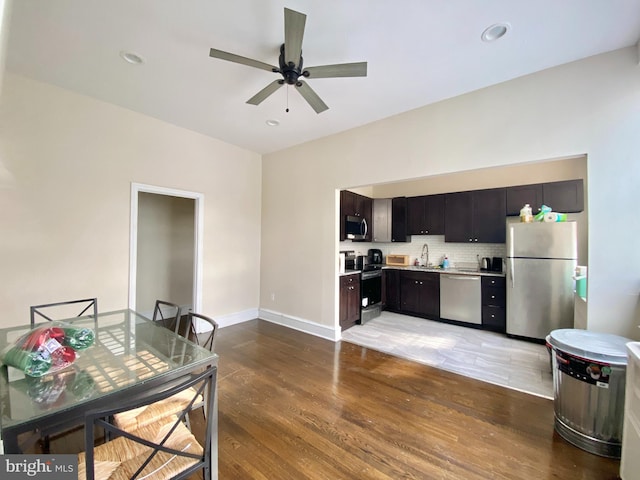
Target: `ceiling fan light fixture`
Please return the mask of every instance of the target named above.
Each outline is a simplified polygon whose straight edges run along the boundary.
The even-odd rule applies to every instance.
[[[140,65],[144,63],[145,63],[145,61],[143,57],[134,53],[126,51],[121,51],[120,53],[120,57],[125,61],[128,63],[135,65]]]
[[[497,40],[501,38],[510,30],[511,26],[509,23],[504,22],[494,24],[488,27],[482,32],[481,37],[482,41],[487,42],[492,42]]]
[[[268,126],[272,127],[276,127],[280,125],[280,123],[278,120],[274,119],[269,119],[265,122]]]

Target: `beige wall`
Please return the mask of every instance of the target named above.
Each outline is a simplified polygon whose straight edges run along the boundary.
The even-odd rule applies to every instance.
[[[138,192],[138,211],[136,285],[136,311],[152,316],[156,300],[164,300],[185,307],[193,307],[194,250],[195,200],[145,192]]]
[[[5,74],[3,93],[0,99],[0,165],[8,174],[0,179],[0,267],[2,275],[0,327],[28,322],[28,305],[97,295],[101,311],[126,308],[128,304],[130,193],[132,182],[202,193],[204,197],[203,313],[216,317],[256,311],[259,297],[260,218],[261,168],[259,155],[205,136],[102,102],[11,74]]]
[[[349,131],[266,156],[263,162],[261,293],[261,308],[290,322],[305,323],[337,330],[337,189],[393,182],[463,171],[581,155],[587,155],[589,207],[589,248],[588,320],[590,329],[640,338],[640,300],[640,254],[636,245],[640,226],[640,217],[628,213],[637,204],[640,181],[640,77],[635,48],[627,48],[548,70],[415,110]],[[284,265],[295,265],[295,273]]]

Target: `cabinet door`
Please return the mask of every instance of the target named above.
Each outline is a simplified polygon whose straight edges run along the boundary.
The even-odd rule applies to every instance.
[[[425,234],[436,235],[441,235],[445,234],[445,195],[441,194],[442,195],[430,195],[424,197],[424,207],[425,229]]]
[[[506,192],[506,216],[519,216],[520,211],[525,204],[529,204],[532,208],[534,216],[543,203],[543,184],[532,184],[530,185],[526,185],[507,187]]]
[[[481,190],[473,192],[474,202],[474,216],[473,220],[474,230],[473,241],[483,243],[506,243],[506,188],[493,189]]]
[[[399,278],[400,270],[387,269],[383,272],[386,278],[385,284],[386,290],[386,309],[393,311],[400,311],[400,276]]]
[[[416,235],[425,234],[425,196],[419,196],[417,197],[407,197],[407,230],[410,235]]]
[[[445,195],[445,242],[473,242],[473,210],[472,206],[473,198],[472,192],[459,192]]]
[[[398,197],[392,199],[392,242],[410,242],[411,240],[407,233],[407,201],[406,197]]]
[[[584,185],[582,179],[547,183],[543,184],[543,203],[552,208],[552,211],[564,213],[576,213],[584,210]]]
[[[340,291],[339,322],[342,330],[355,324],[360,318],[360,279],[358,274],[353,274],[355,275],[340,276]]]
[[[401,310],[403,312],[420,315],[422,313],[421,302],[420,274],[417,272],[400,272],[400,288]]]
[[[439,274],[435,273],[423,273],[421,281],[421,312],[423,316],[434,319],[439,319],[440,315],[440,289]]]
[[[373,209],[372,242],[391,242],[391,221],[392,217],[391,206],[391,199],[373,199]]]

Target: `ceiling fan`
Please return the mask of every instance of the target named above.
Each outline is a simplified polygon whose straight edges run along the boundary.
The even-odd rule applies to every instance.
[[[303,97],[318,114],[329,108],[309,85],[299,77],[312,79],[319,78],[352,77],[363,77],[367,75],[367,62],[362,62],[317,66],[303,69],[302,44],[306,19],[306,15],[289,9],[284,8],[285,42],[280,46],[279,67],[273,66],[263,62],[212,48],[210,50],[210,57],[216,58],[257,68],[280,74],[282,77],[269,84],[246,102],[253,105],[258,105],[277,90],[284,84],[295,86]]]

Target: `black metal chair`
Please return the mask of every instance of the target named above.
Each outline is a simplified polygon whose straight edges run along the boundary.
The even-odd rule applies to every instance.
[[[30,306],[30,325],[32,329],[35,325],[36,321],[36,315],[48,321],[52,321],[70,318],[73,316],[78,317],[82,317],[89,309],[93,309],[91,314],[95,320],[97,320],[98,308],[97,298],[89,298],[87,299],[75,300]],[[55,309],[60,315],[60,312],[64,312],[64,314],[55,319],[51,317],[49,311]],[[78,305],[78,307],[83,309],[76,315],[75,313],[76,309],[70,308],[63,308],[66,306],[73,306]],[[44,312],[45,309],[47,313]],[[69,312],[74,312],[70,314]]]
[[[125,430],[130,430],[146,426],[159,421],[168,416],[173,415],[178,411],[183,409],[186,403],[190,401],[193,392],[185,392],[149,405],[147,407],[138,409],[122,414],[115,415],[114,424]],[[214,320],[204,315],[191,312],[188,313],[188,325],[186,329],[186,338],[203,347],[213,352],[218,325]],[[211,325],[212,330],[199,334],[195,330],[194,319],[199,319],[204,321]],[[189,410],[191,411],[205,406],[206,400],[204,396],[200,396],[197,400],[193,402]],[[184,420],[187,428],[191,429],[189,415],[185,415]]]
[[[206,480],[211,478],[211,445],[213,422],[208,422],[200,437],[200,442],[184,425],[183,420],[198,397],[208,398],[207,409],[212,409],[215,395],[209,394],[216,386],[216,368],[207,368],[204,372],[192,374],[187,381],[177,380],[146,392],[140,397],[121,403],[117,407],[89,411],[85,416],[85,451],[78,455],[78,480],[90,480],[108,478],[120,478],[137,479],[152,478],[156,480],[181,479],[189,477],[199,470],[203,470],[203,476]],[[115,426],[110,420],[118,414],[123,414],[130,410],[154,404],[186,392],[191,392],[191,399],[177,415],[168,416],[147,426],[128,431]],[[99,446],[94,446],[95,428],[103,428],[112,440]]]
[[[171,329],[173,320],[175,319],[175,323],[174,330],[177,335],[180,329],[180,323],[182,315],[182,307],[176,304],[162,300],[156,300],[152,319],[155,322],[161,322],[165,328]]]

